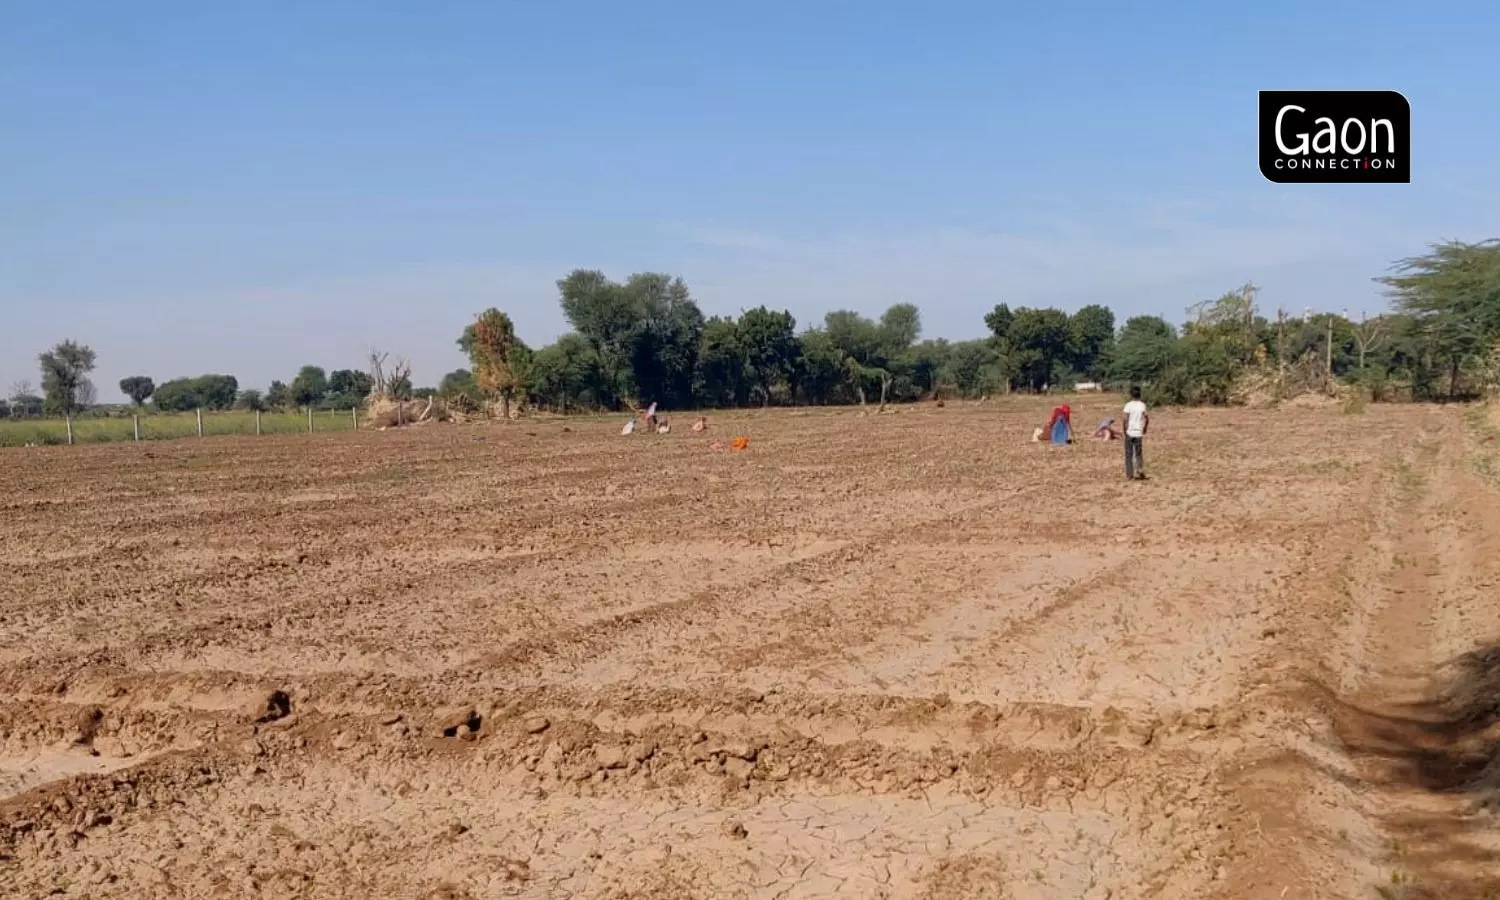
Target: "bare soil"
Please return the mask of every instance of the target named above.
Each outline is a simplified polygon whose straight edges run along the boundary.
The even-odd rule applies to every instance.
[[[618,421],[523,422],[336,435],[0,451],[0,897],[108,898],[1058,898],[1480,898],[1497,889],[1500,687],[1500,504],[1472,462],[1481,449],[1459,410],[1420,407],[1155,412],[1145,452],[1149,482],[1126,483],[1120,443],[1030,444],[1046,405],[1019,401],[865,414],[850,409],[711,416],[711,434],[618,435]],[[1074,413],[1083,434],[1116,404],[1090,399]],[[751,438],[743,453],[708,448],[741,433]]]

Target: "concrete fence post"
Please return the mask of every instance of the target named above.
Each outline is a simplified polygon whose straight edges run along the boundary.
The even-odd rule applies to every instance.
[[[134,440],[139,443],[140,440],[140,419],[139,415],[133,415],[133,426]]]
[[[74,444],[74,435],[73,424],[71,414],[65,414],[67,434],[67,442],[70,446]]]
[[[351,407],[351,417],[354,430],[358,430],[358,411],[357,407]]]
[[[262,432],[261,419],[261,411],[257,409],[255,412],[255,432],[257,436],[261,436]]]
[[[314,429],[313,409],[310,404],[307,411],[308,421],[308,432],[309,434],[313,433]]]
[[[200,438],[204,437],[204,427],[202,410],[200,406],[196,411],[197,435]]]

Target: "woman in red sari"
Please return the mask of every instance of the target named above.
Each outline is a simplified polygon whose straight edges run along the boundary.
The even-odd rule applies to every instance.
[[[1069,405],[1061,404],[1054,408],[1043,433],[1050,436],[1052,444],[1072,443],[1071,412]],[[1062,426],[1061,430],[1057,428],[1060,422]]]

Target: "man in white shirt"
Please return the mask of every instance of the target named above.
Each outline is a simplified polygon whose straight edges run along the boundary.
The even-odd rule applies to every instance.
[[[1141,390],[1137,385],[1130,388],[1130,401],[1126,403],[1123,410],[1124,422],[1125,471],[1127,480],[1145,480],[1142,443],[1149,426],[1149,417],[1146,406],[1141,399]]]

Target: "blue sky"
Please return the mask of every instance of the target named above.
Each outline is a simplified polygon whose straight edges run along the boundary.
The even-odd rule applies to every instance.
[[[230,372],[247,388],[290,377],[301,363],[357,368],[371,345],[410,357],[423,384],[464,363],[453,341],[478,309],[499,305],[534,347],[564,331],[553,281],[574,267],[681,273],[708,315],[764,304],[791,309],[802,326],[839,307],[875,314],[894,301],[918,303],[926,336],[976,337],[991,306],[1110,304],[1119,317],[1151,312],[1181,322],[1186,306],[1253,279],[1267,308],[1376,310],[1384,302],[1370,277],[1439,238],[1480,239],[1500,235],[1493,50],[1500,6],[1457,2],[1426,13],[1416,4],[1197,3],[763,2],[279,2],[0,0],[0,388],[36,375],[35,354],[61,338],[78,338],[98,350],[100,399],[115,400],[118,378]],[[1396,89],[1413,104],[1412,185],[1270,185],[1256,170],[1256,91],[1270,88]]]

